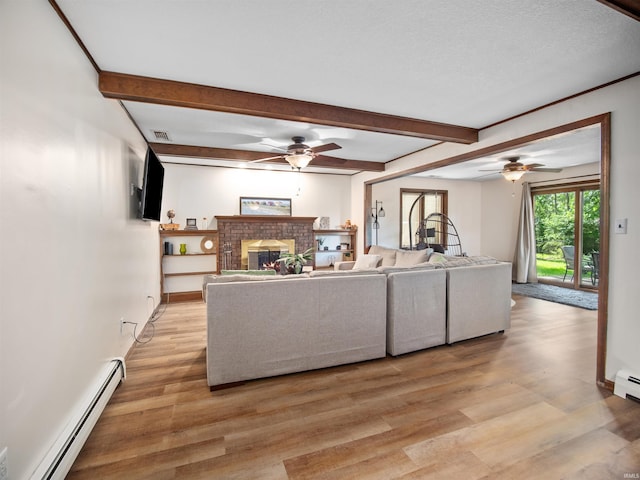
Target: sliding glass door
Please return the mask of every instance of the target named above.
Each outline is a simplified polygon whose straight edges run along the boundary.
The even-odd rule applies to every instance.
[[[599,274],[599,255],[600,233],[600,189],[590,189],[580,191],[581,199],[581,217],[580,226],[582,253],[583,262],[582,263],[583,274],[580,278],[580,285],[583,287],[597,287]]]
[[[597,288],[599,275],[600,209],[600,191],[598,182],[583,182],[579,184],[556,186],[548,186],[532,189],[535,217],[537,274],[540,282],[557,284],[572,288]]]

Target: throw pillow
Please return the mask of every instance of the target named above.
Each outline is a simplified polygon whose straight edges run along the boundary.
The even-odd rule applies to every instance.
[[[431,264],[442,264],[447,262],[447,258],[446,256],[442,254],[437,252],[433,252],[429,257],[428,262]]]
[[[396,261],[396,250],[394,249],[376,245],[372,245],[369,250],[368,254],[380,255],[382,259],[380,266],[394,266]]]
[[[397,250],[396,255],[395,267],[408,267],[416,265],[428,261],[428,254],[426,250],[418,250],[414,251],[406,250]]]
[[[355,262],[354,267],[353,265],[353,270],[368,269],[374,268],[378,266],[378,262],[382,259],[380,255],[365,254],[359,256]]]

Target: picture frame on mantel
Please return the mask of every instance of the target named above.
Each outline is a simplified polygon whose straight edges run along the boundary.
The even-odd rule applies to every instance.
[[[240,215],[276,216],[292,216],[292,206],[290,198],[249,197],[240,197]]]

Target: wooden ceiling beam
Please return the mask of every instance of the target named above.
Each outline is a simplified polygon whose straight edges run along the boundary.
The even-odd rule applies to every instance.
[[[640,21],[640,1],[636,0],[597,0],[601,3],[611,8],[636,20],[636,21]]]
[[[167,105],[263,117],[384,133],[401,135],[441,141],[469,144],[478,142],[478,130],[472,128],[378,113],[253,93],[168,80],[103,71],[99,73],[99,91],[107,98]]]
[[[196,146],[158,143],[150,143],[149,145],[157,155],[176,156],[182,157],[205,158],[246,162],[260,159],[275,155],[274,153],[264,152]],[[317,155],[309,166],[351,170],[380,172],[385,170],[385,164],[377,162],[354,160],[349,160],[321,155]],[[281,158],[269,160],[260,163],[268,163],[287,164],[286,160]]]

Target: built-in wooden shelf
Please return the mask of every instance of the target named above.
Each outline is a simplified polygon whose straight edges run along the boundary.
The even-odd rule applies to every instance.
[[[218,232],[218,230],[159,230],[160,237],[166,237],[189,236],[203,236],[216,235]]]
[[[326,234],[330,234],[351,235],[356,233],[357,229],[353,228],[355,229],[314,229],[314,232],[316,235],[326,233]]]
[[[184,254],[163,254],[164,256],[169,257],[180,257],[197,256],[216,255],[216,253],[188,253]]]
[[[353,249],[342,249],[338,250],[332,249],[327,250],[321,249],[323,250],[317,250],[313,253],[353,253]]]
[[[212,257],[216,258],[219,250],[218,241],[218,230],[195,230],[159,230],[160,263],[161,283],[161,297],[163,302],[184,301],[202,299],[202,295],[201,291],[166,291],[165,279],[170,278],[203,276],[209,274],[214,274],[217,272],[216,268],[217,260],[207,260],[208,263],[215,263],[211,269],[208,269],[209,265],[204,263],[206,257]],[[194,237],[211,238],[214,246],[212,250],[208,249],[201,252],[192,247],[190,252],[181,255],[174,247],[174,253],[170,255],[164,253],[164,242],[172,238],[171,243],[179,243],[179,237],[184,237],[183,243],[193,243]],[[183,271],[167,273],[165,272],[166,262],[174,266],[180,265],[184,269]],[[188,261],[167,260],[176,257],[190,258],[199,265],[196,265]],[[192,268],[198,268],[198,271],[188,270],[190,263]],[[201,258],[200,262],[194,259]],[[195,280],[189,280],[190,283]],[[190,242],[186,241],[191,238]],[[200,270],[204,268],[208,270]]]
[[[313,229],[314,240],[316,240],[320,237],[346,237],[350,240],[347,242],[336,242],[339,243],[348,243],[349,247],[350,248],[337,250],[336,248],[325,250],[323,248],[314,250],[314,255],[315,259],[314,263],[316,269],[324,269],[329,268],[324,265],[320,267],[316,266],[319,258],[323,258],[323,254],[337,254],[341,257],[333,261],[341,261],[346,259],[351,260],[355,260],[356,258],[355,250],[357,235],[357,228],[353,228],[351,229]]]
[[[210,271],[187,272],[165,273],[164,276],[167,277],[188,276],[193,276],[198,275],[202,276],[204,275],[217,273],[213,270]]]
[[[216,220],[221,220],[229,222],[250,223],[300,223],[298,222],[314,223],[317,217],[300,217],[280,215],[235,215],[231,216],[215,216]]]

